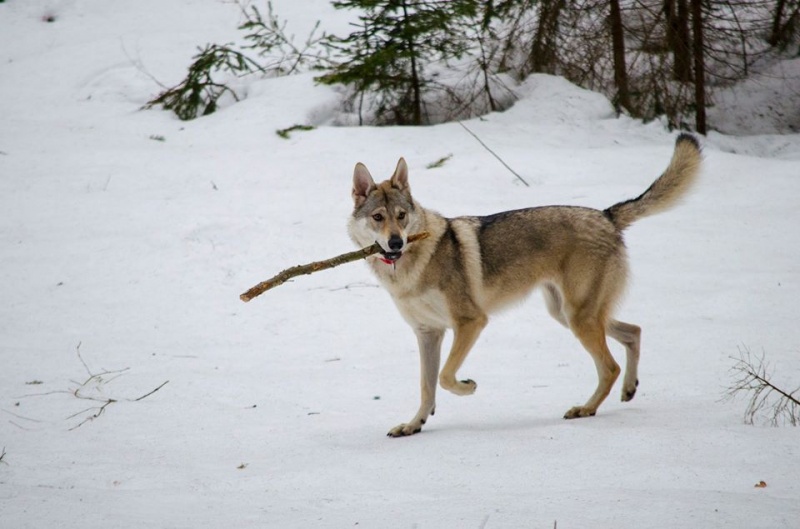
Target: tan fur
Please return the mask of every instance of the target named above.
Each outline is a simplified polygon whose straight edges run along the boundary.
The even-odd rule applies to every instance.
[[[626,370],[622,390],[622,401],[632,400],[636,392],[641,328],[613,319],[613,312],[626,286],[627,260],[622,231],[637,219],[667,209],[684,196],[700,171],[701,155],[696,139],[687,134],[679,135],[673,157],[665,172],[638,198],[618,203],[603,211],[580,207],[552,206],[510,211],[482,217],[462,217],[449,219],[421,207],[410,194],[406,162],[401,158],[391,179],[376,185],[364,164],[356,164],[353,187],[354,211],[348,226],[351,237],[359,247],[378,242],[386,253],[368,258],[370,266],[418,337],[421,365],[421,404],[414,418],[390,430],[390,437],[415,434],[435,411],[436,384],[460,396],[474,393],[477,384],[472,380],[458,380],[456,374],[488,321],[488,315],[524,298],[537,286],[541,286],[550,315],[572,331],[594,360],[598,376],[598,386],[585,404],[568,409],[564,418],[594,416],[621,372],[607,346],[606,335],[626,346]],[[441,343],[446,329],[453,329],[454,338],[447,360],[439,372]],[[429,238],[407,246],[408,234],[429,231]]]

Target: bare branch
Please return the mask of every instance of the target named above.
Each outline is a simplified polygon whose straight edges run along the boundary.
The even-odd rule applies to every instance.
[[[169,382],[169,380],[167,380],[157,387],[149,392],[135,399],[133,399],[133,403],[144,399],[148,397],[159,390]]]
[[[739,359],[731,357],[737,361],[731,369],[734,379],[733,385],[729,387],[726,393],[726,399],[732,399],[740,393],[744,393],[749,395],[744,415],[745,424],[753,424],[757,416],[762,415],[768,416],[770,424],[774,426],[787,423],[796,426],[800,424],[800,401],[796,395],[800,391],[800,387],[791,392],[786,391],[771,382],[771,371],[763,353],[754,359],[748,348],[740,349]]]
[[[76,351],[78,358],[82,364],[85,370],[90,377],[94,376],[86,363],[83,359],[81,355],[80,349],[82,344],[82,340],[77,344],[76,349]]]
[[[42,421],[23,416],[19,414],[17,414],[5,409],[2,409],[3,412],[23,420],[36,423],[41,423]]]
[[[78,428],[84,424],[93,420],[100,417],[104,412],[107,407],[111,404],[117,402],[116,400],[112,399],[108,399],[102,406],[89,408],[76,413],[66,418],[70,419],[89,411],[98,410],[92,414],[87,417],[82,421],[76,425],[69,429],[70,432]]]
[[[458,121],[459,125],[460,125],[472,136],[491,154],[518,179],[527,187],[530,187],[530,184],[507,164],[504,160],[485,144],[477,135],[464,125],[463,121]]]
[[[306,275],[323,270],[329,269],[343,264],[365,258],[369,256],[380,252],[383,249],[376,243],[370,246],[325,260],[310,263],[303,265],[298,265],[284,270],[273,277],[256,285],[239,296],[243,302],[247,302],[269,290],[284,283],[288,280],[300,275]],[[408,242],[411,243],[421,240],[429,236],[428,232],[422,232],[408,237]]]
[[[117,370],[103,370],[97,373],[93,372],[81,354],[81,348],[82,342],[79,342],[76,348],[76,354],[88,376],[83,382],[71,380],[75,387],[68,390],[58,390],[47,392],[25,395],[19,398],[42,396],[57,394],[68,394],[77,399],[94,402],[98,404],[72,414],[64,420],[70,420],[88,413],[79,423],[71,427],[68,431],[73,431],[81,426],[98,418],[103,415],[107,407],[114,403],[122,401],[133,402],[138,402],[150,396],[165,386],[169,381],[165,381],[150,391],[134,399],[121,399],[109,397],[102,394],[103,387],[115,380],[130,370],[128,367]],[[31,419],[3,409],[2,411],[20,419],[40,424],[40,420]],[[28,429],[12,421],[8,422],[24,430]],[[96,390],[96,394],[91,393]]]

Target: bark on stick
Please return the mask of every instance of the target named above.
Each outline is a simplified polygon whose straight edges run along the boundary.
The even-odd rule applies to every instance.
[[[252,299],[273,288],[282,284],[288,280],[297,276],[311,274],[319,271],[329,269],[350,262],[365,258],[381,251],[381,247],[376,243],[372,245],[352,252],[339,255],[329,259],[291,267],[282,271],[273,277],[254,286],[239,296],[243,302],[248,302]],[[408,237],[408,243],[412,243],[424,239],[430,235],[426,232],[422,232]]]

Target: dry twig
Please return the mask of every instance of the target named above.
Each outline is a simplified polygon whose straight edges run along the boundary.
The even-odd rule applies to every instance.
[[[504,161],[501,157],[485,144],[473,131],[466,127],[462,121],[458,121],[459,125],[463,128],[472,136],[491,154],[519,180],[527,187],[530,187],[530,184]]]
[[[169,382],[169,380],[166,380],[161,384],[157,387],[149,392],[137,398],[132,400],[132,402],[137,402],[142,400],[148,397],[153,394],[159,390]]]
[[[365,258],[383,250],[377,242],[370,246],[325,260],[310,263],[303,265],[298,265],[284,270],[273,277],[256,285],[240,295],[240,299],[244,302],[248,302],[252,299],[273,288],[282,284],[288,280],[300,275],[306,275],[323,270],[329,269],[343,264]],[[429,236],[428,232],[422,232],[408,237],[408,242],[411,243],[421,240]]]
[[[79,400],[92,401],[99,404],[74,413],[65,419],[68,420],[89,413],[83,420],[69,429],[71,431],[100,417],[111,404],[119,402],[121,400],[101,395],[92,395],[91,390],[101,393],[102,387],[126,373],[130,368],[125,368],[117,370],[103,370],[98,373],[93,372],[83,358],[80,350],[82,342],[76,346],[76,353],[88,376],[83,382],[72,380],[70,381],[77,386],[73,390],[56,390],[47,392],[30,394],[21,397],[31,397],[44,396],[63,393],[70,394]],[[135,399],[121,399],[130,402],[138,402],[148,397],[166,385],[169,381],[167,380],[152,390]],[[3,410],[19,418],[35,422],[42,422],[31,419]],[[25,429],[20,425],[12,423],[19,427]]]
[[[740,350],[740,355],[731,369],[732,374],[736,377],[733,384],[726,393],[726,398],[731,399],[741,392],[749,394],[748,404],[745,410],[744,419],[746,424],[753,424],[756,416],[760,414],[766,415],[773,426],[788,423],[794,426],[800,425],[800,401],[796,395],[800,390],[800,386],[790,393],[771,383],[769,365],[765,360],[763,352],[760,357],[752,358],[749,349]]]

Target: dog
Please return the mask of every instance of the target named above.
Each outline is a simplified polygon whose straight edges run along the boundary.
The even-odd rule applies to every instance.
[[[599,380],[596,389],[584,404],[570,408],[563,417],[567,419],[594,416],[622,371],[607,347],[607,335],[624,345],[626,352],[626,368],[622,386],[622,401],[631,401],[637,390],[641,327],[614,319],[612,315],[625,289],[628,267],[623,231],[637,219],[667,210],[685,195],[697,178],[702,160],[700,144],[692,135],[684,133],[677,136],[674,152],[666,170],[638,197],[618,203],[602,211],[586,207],[566,206],[546,206],[500,212],[492,215],[448,218],[421,206],[411,195],[406,161],[401,157],[391,178],[377,185],[365,165],[358,163],[354,169],[352,194],[354,208],[348,223],[349,236],[359,247],[379,243],[381,251],[367,258],[368,265],[391,296],[402,317],[412,328],[418,341],[421,370],[421,404],[412,419],[389,430],[388,436],[399,437],[418,433],[435,411],[436,382],[444,389],[461,396],[473,394],[477,386],[473,379],[458,380],[456,374],[488,321],[489,315],[527,297],[536,286],[541,287],[549,314],[575,335],[594,360]],[[440,373],[440,352],[446,328],[454,331],[451,350]],[[429,237],[409,244],[408,235],[427,232]]]

